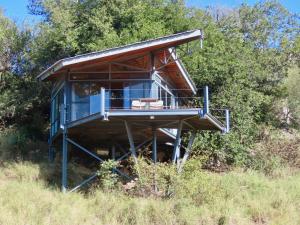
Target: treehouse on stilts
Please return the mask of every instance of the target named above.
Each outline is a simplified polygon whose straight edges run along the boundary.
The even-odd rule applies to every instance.
[[[179,168],[188,156],[194,140],[196,132],[200,130],[218,130],[225,133],[229,131],[229,112],[225,109],[223,120],[213,114],[209,107],[209,91],[208,86],[197,89],[180,59],[202,45],[202,30],[193,30],[124,46],[76,56],[60,60],[41,73],[37,78],[42,81],[51,81],[53,85],[51,95],[51,123],[49,145],[49,156],[53,159],[55,151],[62,151],[62,190],[76,190],[96,177],[96,173],[78,185],[72,188],[68,187],[67,176],[68,157],[71,152],[79,150],[100,162],[108,159],[123,160],[130,156],[136,159],[144,145],[151,146],[151,154],[154,162],[168,160],[173,163],[177,163]],[[187,146],[183,146],[181,139],[183,134],[189,134],[190,138]],[[129,175],[116,168],[116,172],[123,176],[128,177]],[[200,97],[199,93],[203,93]]]

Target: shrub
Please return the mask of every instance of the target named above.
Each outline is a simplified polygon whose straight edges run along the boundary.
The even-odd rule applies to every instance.
[[[157,163],[155,164],[143,158],[139,158],[137,164],[133,164],[133,171],[139,177],[135,179],[134,189],[130,190],[132,194],[140,196],[152,196],[169,197],[173,195],[177,186],[179,182],[179,176],[176,166],[165,163]]]
[[[257,170],[261,171],[268,175],[275,175],[273,174],[276,170],[286,166],[298,168],[300,167],[299,155],[300,157],[300,139],[299,132],[290,130],[289,132],[270,129],[269,127],[265,127],[260,135],[261,141],[255,144],[250,153],[251,156],[249,162],[248,167]]]
[[[99,187],[107,191],[112,190],[118,187],[119,180],[119,176],[114,172],[114,167],[115,169],[118,165],[118,162],[111,160],[107,160],[109,161],[105,161],[100,164],[100,168],[97,172],[97,174],[99,178]]]
[[[30,160],[37,161],[44,160],[47,156],[46,152],[48,148],[48,144],[44,142],[39,140],[35,140],[30,138],[28,133],[23,129],[5,129],[0,135],[0,159],[5,160]]]

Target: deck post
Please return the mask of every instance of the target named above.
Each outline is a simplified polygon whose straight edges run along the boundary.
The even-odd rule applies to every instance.
[[[154,163],[158,162],[157,161],[157,131],[155,127],[153,127],[152,130],[153,135],[152,146],[152,158]]]
[[[67,187],[67,158],[68,150],[67,133],[65,132],[63,132],[63,145],[62,162],[62,192],[65,193],[66,193]]]
[[[204,89],[204,108],[203,113],[204,115],[209,113],[209,91],[208,86],[205,86]]]
[[[226,129],[225,133],[228,133],[230,129],[230,114],[228,109],[225,110],[226,125]]]
[[[173,164],[175,164],[177,160],[180,156],[180,150],[181,138],[181,134],[183,123],[184,122],[180,120],[178,126],[176,138],[174,146],[173,154],[172,158]]]
[[[137,156],[135,148],[132,134],[131,130],[131,126],[126,122],[128,121],[124,121],[128,137],[130,146],[130,150],[136,163],[137,163]]]
[[[49,156],[48,154],[48,159],[50,163],[53,163],[55,158],[55,148],[56,147],[52,146],[52,142],[50,145],[49,143],[49,154],[48,152]]]
[[[48,140],[48,159],[49,163],[53,163],[54,159],[54,153],[52,145],[51,136],[51,127],[50,130],[50,138]]]
[[[179,173],[182,172],[182,169],[190,154],[192,146],[194,142],[196,134],[197,133],[193,132],[190,137],[189,142],[184,155],[181,163],[178,170]]]
[[[111,155],[113,160],[116,160],[116,148],[115,144],[113,144],[111,150]]]
[[[67,133],[67,129],[65,125],[66,123],[66,107],[64,103],[62,106],[63,115],[62,120],[63,127],[62,125],[63,132],[62,137],[62,148],[63,146],[62,153],[62,192],[65,193],[66,193],[67,189],[67,162],[68,148]]]
[[[68,130],[66,125],[67,123],[67,109],[69,101],[69,82],[68,84],[69,70],[68,73],[65,77],[64,88],[63,99],[63,103],[61,106],[61,119],[62,139],[62,148],[63,146],[62,153],[62,192],[65,193],[66,193],[68,184],[67,179],[67,173],[68,153],[68,140],[67,142],[68,134]]]
[[[153,182],[154,186],[153,186],[155,194],[157,191],[157,176],[156,171],[157,155],[157,132],[156,127],[153,126],[152,129],[153,138],[152,141],[152,158],[154,165],[154,173]]]

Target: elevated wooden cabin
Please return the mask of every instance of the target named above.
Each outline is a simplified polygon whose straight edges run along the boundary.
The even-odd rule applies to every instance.
[[[177,54],[181,50],[181,56],[190,53],[192,44],[199,47],[202,40],[202,30],[194,30],[185,32],[115,48],[76,56],[60,60],[48,68],[38,76],[39,80],[52,82],[53,86],[51,96],[51,124],[49,144],[50,154],[53,158],[54,148],[57,151],[62,150],[62,187],[65,192],[67,188],[67,170],[68,152],[72,146],[83,151],[100,162],[109,158],[117,160],[122,160],[131,155],[136,158],[139,153],[139,149],[146,145],[152,146],[152,157],[154,162],[158,161],[158,153],[165,152],[164,156],[169,156],[173,163],[180,162],[187,157],[191,148],[197,130],[218,130],[225,133],[229,131],[229,111],[225,110],[225,123],[210,113],[208,87],[202,87],[202,97],[196,97],[197,89]],[[184,133],[190,133],[190,140],[187,147],[182,147],[181,138]],[[94,178],[96,174],[92,176],[71,190],[75,190]],[[117,173],[127,176],[116,168]],[[101,148],[102,155],[97,154]]]

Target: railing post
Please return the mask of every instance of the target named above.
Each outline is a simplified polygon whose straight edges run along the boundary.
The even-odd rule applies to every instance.
[[[103,120],[107,120],[107,117],[105,111],[105,88],[103,87],[101,87],[101,90],[100,99],[101,97],[100,102],[100,113],[103,119]]]
[[[226,125],[226,131],[224,132],[228,133],[230,129],[230,114],[228,109],[225,110]]]
[[[205,86],[204,89],[204,106],[203,113],[204,115],[208,113],[209,113],[209,93],[208,86]]]

